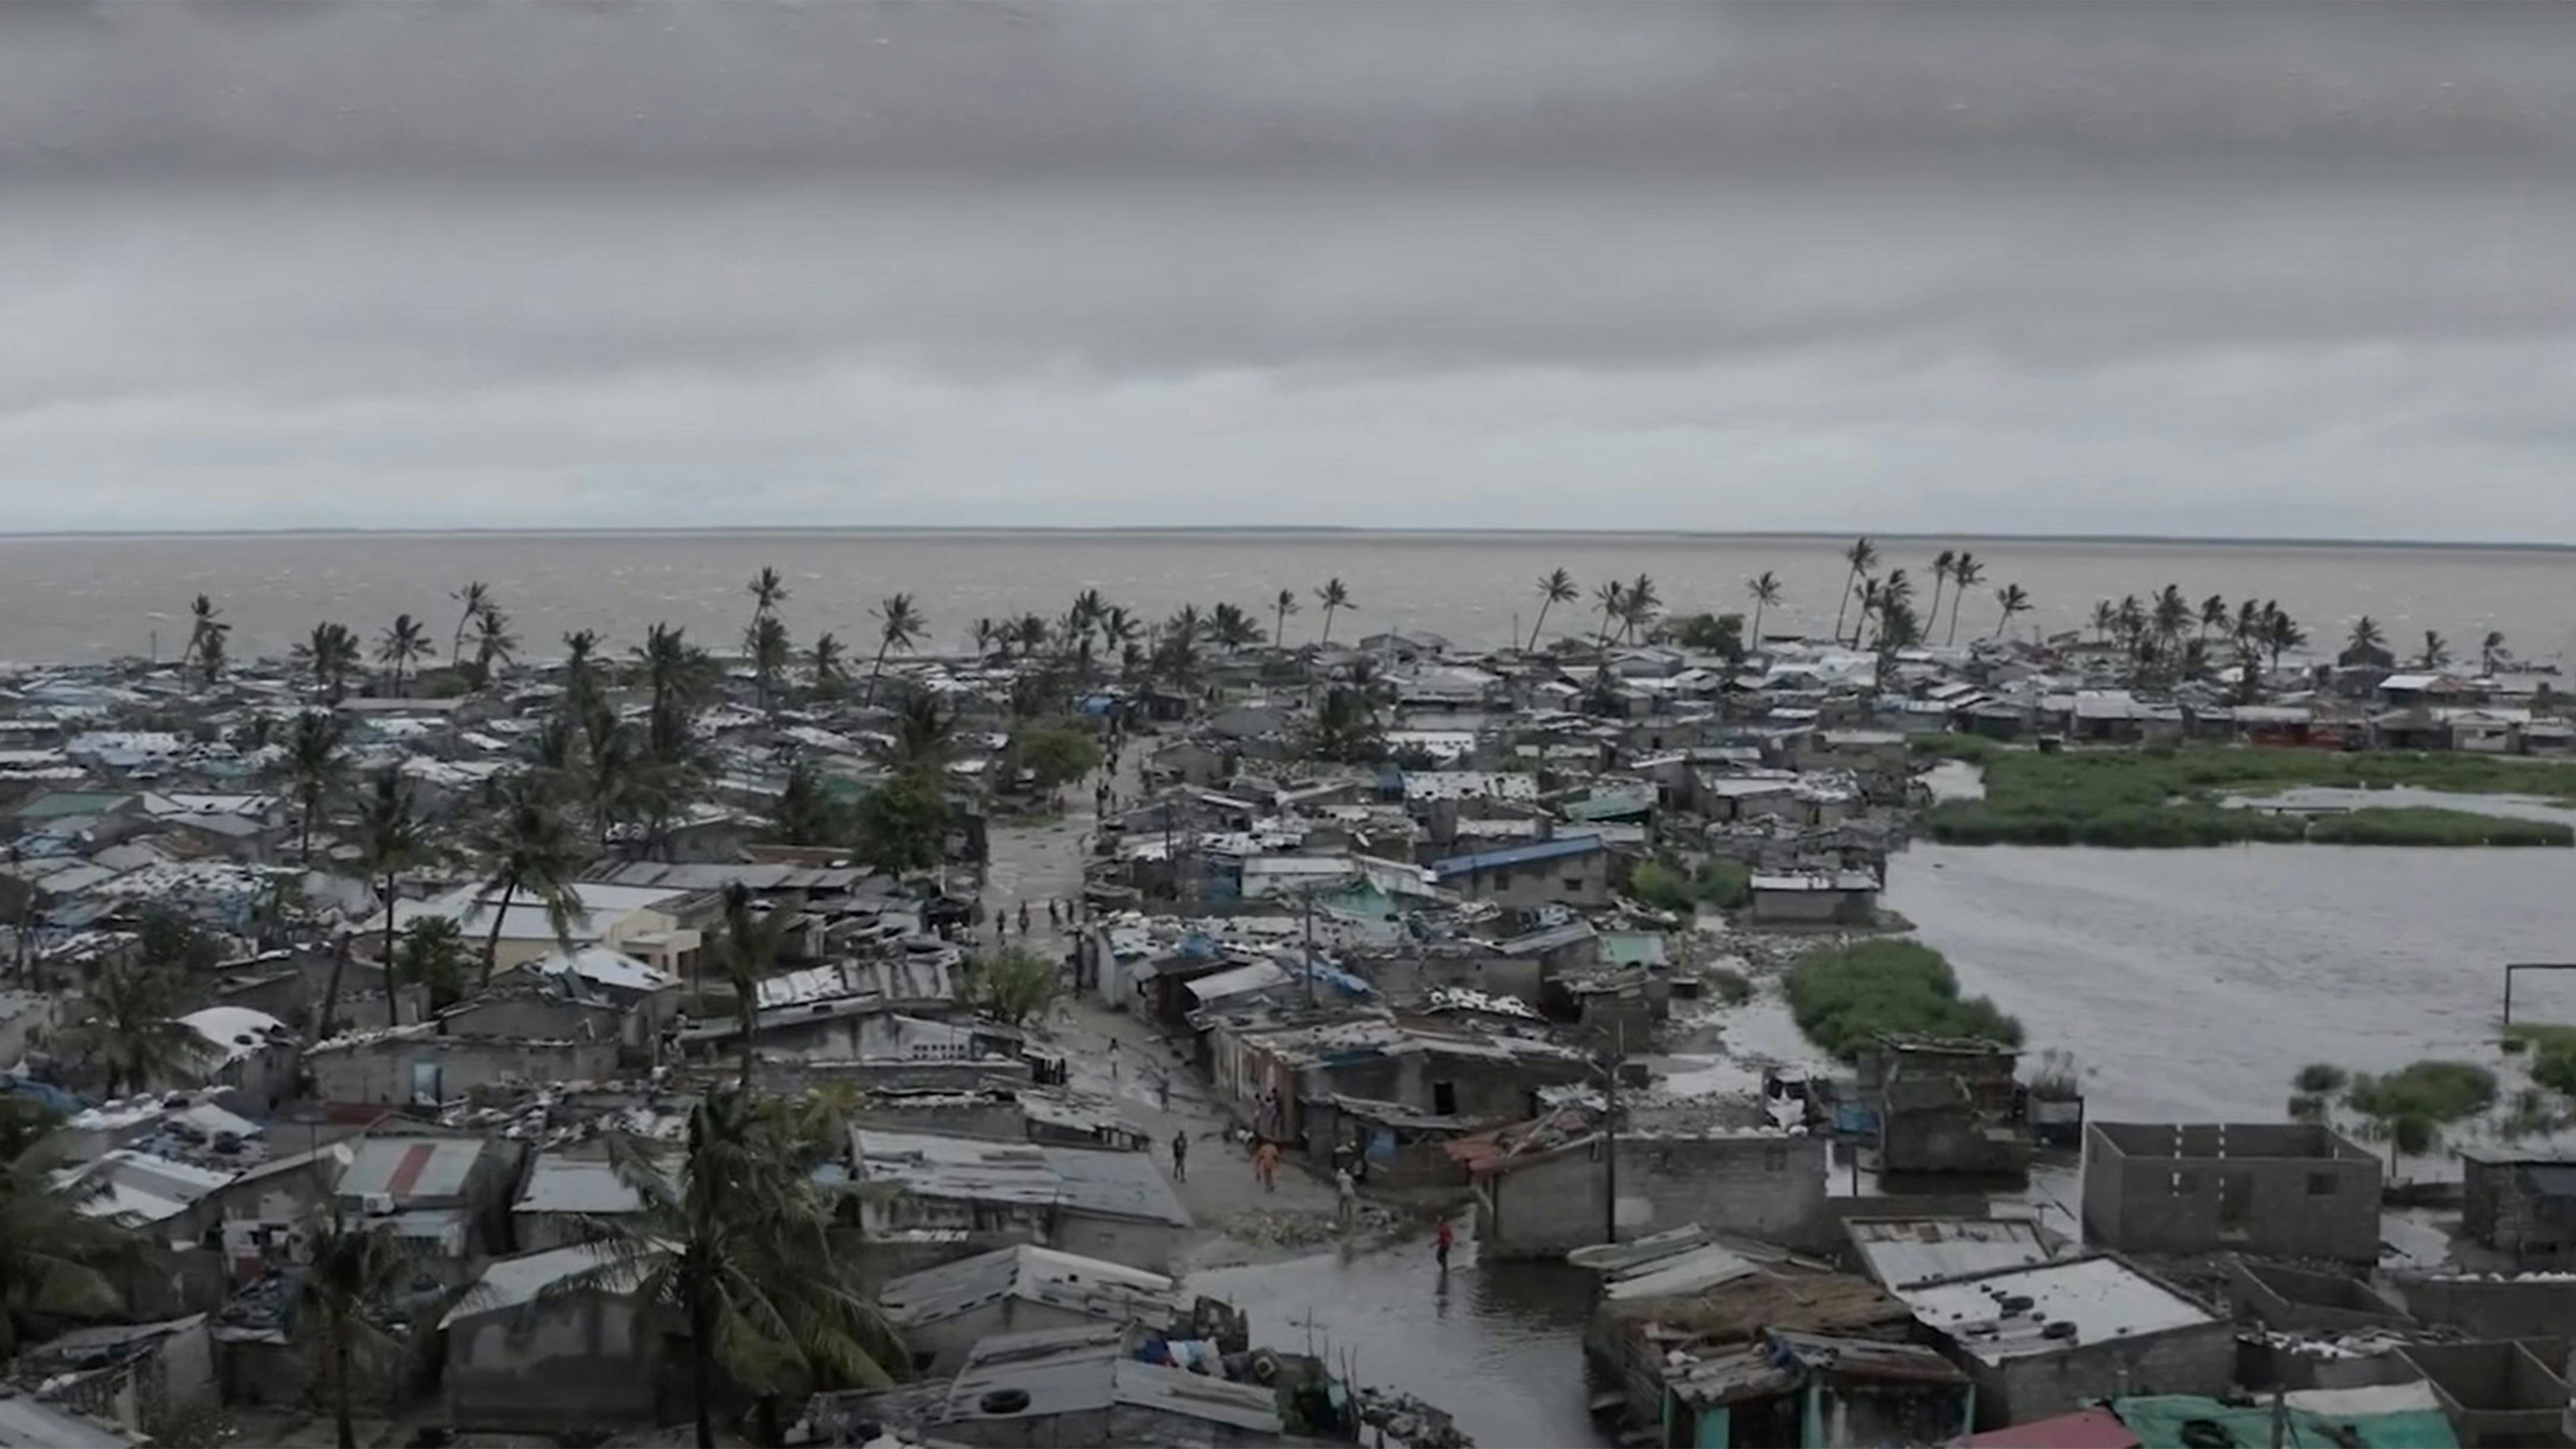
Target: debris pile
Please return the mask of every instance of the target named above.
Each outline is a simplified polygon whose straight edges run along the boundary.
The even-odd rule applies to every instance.
[[[1473,1449],[1473,1439],[1458,1429],[1449,1414],[1402,1392],[1362,1386],[1355,1395],[1362,1422],[1379,1430],[1384,1437],[1410,1445],[1414,1449]]]

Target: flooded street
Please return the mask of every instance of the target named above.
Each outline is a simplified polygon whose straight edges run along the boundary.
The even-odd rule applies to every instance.
[[[2576,882],[2576,854],[2567,851],[2253,846],[2167,851],[1916,845],[1892,861],[1886,900],[1952,961],[1965,992],[1989,995],[2024,1022],[2031,1048],[2064,1047],[2077,1055],[2096,1117],[2279,1120],[2297,1067],[2313,1060],[2378,1071],[2431,1055],[2493,1060],[2504,962],[2569,959],[2567,895]],[[2576,1021],[2576,981],[2536,979],[2517,987],[2516,1019]]]
[[[1314,1350],[1340,1360],[1347,1351],[1359,1382],[1399,1387],[1446,1409],[1479,1446],[1606,1444],[1590,1423],[1581,1336],[1591,1277],[1562,1265],[1521,1264],[1481,1265],[1463,1237],[1444,1285],[1424,1240],[1348,1257],[1330,1253],[1278,1263],[1194,1274],[1191,1289],[1227,1297],[1249,1309],[1255,1339],[1306,1351],[1311,1328]]]

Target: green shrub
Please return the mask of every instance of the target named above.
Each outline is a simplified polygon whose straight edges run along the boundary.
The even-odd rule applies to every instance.
[[[1785,983],[1793,1018],[1803,1033],[1823,1049],[1847,1061],[1881,1034],[1983,1039],[2017,1047],[2023,1038],[2020,1023],[1983,998],[1960,998],[1954,972],[1939,953],[1912,941],[1877,939],[1809,953],[1794,966]]]
[[[2534,1060],[2531,1070],[2532,1079],[2541,1086],[2570,1097],[2576,1097],[2576,1048],[2553,1047],[2542,1050]]]
[[[1695,898],[1687,881],[1679,871],[1659,861],[1649,860],[1637,865],[1631,873],[1628,893],[1637,900],[1658,910],[1688,914],[1695,908]]]
[[[2482,1112],[2495,1102],[2499,1085],[2493,1071],[2473,1063],[2426,1059],[2384,1076],[2356,1075],[2350,1082],[2345,1098],[2347,1105],[2364,1116],[2388,1123],[2416,1117],[2433,1124],[2455,1122]]]
[[[2331,1093],[2344,1087],[2348,1081],[2348,1073],[2341,1067],[2325,1063],[2315,1063],[2302,1068],[2294,1079],[2294,1085],[2300,1093],[2317,1094]]]
[[[2566,846],[2576,842],[2576,829],[2560,823],[2496,817],[2462,811],[2425,807],[2370,807],[2314,820],[2307,837],[2314,843],[2360,845],[2466,846]]]
[[[2327,1101],[2324,1096],[2310,1093],[2301,1093],[2290,1096],[2287,1103],[2287,1115],[2293,1122],[2324,1122],[2327,1117]]]
[[[1915,755],[1939,759],[1953,759],[1984,766],[2006,751],[2006,747],[1986,737],[1968,734],[1936,734],[1916,736],[1911,740],[1910,749]]]
[[[1750,866],[1740,861],[1720,858],[1706,861],[1697,872],[1696,887],[1701,900],[1721,908],[1730,909],[1742,906],[1748,898],[1752,873]]]
[[[1730,1006],[1741,1005],[1753,996],[1753,985],[1742,973],[1726,968],[1710,968],[1702,973],[1701,978],[1706,989],[1724,1004]]]

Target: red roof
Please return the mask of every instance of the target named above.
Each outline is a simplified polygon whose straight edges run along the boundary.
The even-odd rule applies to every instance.
[[[1956,1442],[1965,1449],[2142,1449],[2139,1437],[2107,1409],[2097,1408],[1977,1434]]]

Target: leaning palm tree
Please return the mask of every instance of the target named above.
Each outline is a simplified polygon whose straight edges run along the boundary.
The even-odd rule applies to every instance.
[[[2424,636],[2423,649],[2419,657],[2419,667],[2426,670],[2437,670],[2447,666],[2451,657],[2447,641],[2438,631],[2426,630]]]
[[[313,830],[322,808],[345,781],[346,765],[339,722],[334,716],[318,711],[300,713],[288,744],[284,765],[290,793],[299,810],[298,861],[310,865]]]
[[[195,596],[191,606],[191,635],[182,659],[182,667],[193,663],[202,669],[208,683],[212,683],[220,674],[224,666],[226,639],[232,625],[221,620],[220,611],[204,593]]]
[[[1627,607],[1627,586],[1623,581],[1611,580],[1596,587],[1593,598],[1602,615],[1597,642],[1597,652],[1606,655],[1610,644],[1612,622],[1625,614]]]
[[[1758,650],[1762,639],[1763,612],[1767,607],[1779,605],[1782,598],[1782,586],[1773,573],[1767,570],[1747,583],[1748,594],[1755,599],[1757,607],[1750,642]]]
[[[13,1356],[33,1324],[114,1316],[125,1302],[110,1275],[142,1262],[141,1237],[97,1209],[109,1187],[104,1179],[64,1175],[73,1165],[50,1135],[56,1120],[26,1097],[0,1096],[0,1356]]]
[[[2492,676],[2503,658],[2506,636],[2500,631],[2489,630],[2480,643],[2481,675]]]
[[[1954,644],[1960,607],[1969,588],[1981,582],[1984,577],[1983,565],[1968,551],[1962,550],[1953,564],[1952,575],[1951,618],[1945,638],[1945,647]]]
[[[1855,590],[1855,596],[1859,604],[1852,637],[1849,642],[1854,649],[1859,647],[1871,621],[1877,613],[1881,599],[1881,581],[1873,577],[1864,576]]]
[[[1327,644],[1334,616],[1337,612],[1354,607],[1349,590],[1336,575],[1315,591],[1323,613],[1323,622],[1319,638],[1319,645]]]
[[[598,655],[601,637],[595,630],[581,629],[565,633],[561,638],[566,650],[564,707],[566,714],[576,719],[584,717],[598,696],[601,683]]]
[[[705,1094],[690,1110],[676,1172],[631,1137],[609,1139],[609,1161],[643,1204],[639,1213],[581,1220],[582,1236],[599,1265],[550,1285],[547,1296],[604,1289],[637,1297],[685,1330],[698,1445],[715,1445],[713,1411],[719,1376],[762,1400],[764,1417],[774,1416],[777,1396],[799,1387],[888,1386],[907,1359],[862,1279],[854,1231],[839,1225],[830,1202],[811,1180],[810,1158],[785,1110],[738,1091]]]
[[[2203,600],[2199,609],[2199,627],[2203,637],[2215,630],[2224,630],[2229,627],[2231,616],[2230,607],[2222,594],[2212,594]]]
[[[465,587],[451,594],[451,598],[461,603],[461,613],[451,641],[451,660],[462,660],[465,634],[490,606],[491,598],[489,587],[484,581],[470,581]]]
[[[193,995],[188,980],[175,968],[120,961],[103,968],[85,991],[90,1015],[68,1033],[82,1056],[103,1071],[107,1096],[148,1090],[202,1063],[211,1051],[205,1038],[176,1019],[189,1008]]]
[[[1230,602],[1219,602],[1209,614],[1209,637],[1217,647],[1231,654],[1265,641],[1266,636],[1252,616],[1240,606]]]
[[[1935,588],[1926,617],[1930,620],[1937,622],[1940,616],[1940,608],[1944,587],[1950,579],[1957,555],[1953,550],[1943,549],[1935,558],[1932,569],[1935,579]]]
[[[403,697],[406,672],[415,662],[432,656],[433,647],[420,622],[408,613],[402,613],[380,638],[376,661],[391,668],[391,691],[395,697]]]
[[[723,904],[722,928],[710,943],[713,958],[732,984],[742,1036],[741,1090],[748,1095],[754,1084],[759,983],[774,973],[782,946],[800,919],[794,911],[780,907],[754,912],[748,887],[738,881],[726,887]]]
[[[2025,590],[2016,583],[1997,590],[1994,596],[2001,612],[1995,636],[2001,638],[2015,616],[2031,611],[2034,606]]]
[[[482,952],[480,984],[488,986],[496,966],[499,936],[513,901],[522,895],[543,906],[548,924],[559,945],[570,951],[575,924],[586,919],[579,892],[572,882],[581,858],[556,797],[529,775],[521,775],[506,788],[499,814],[474,836],[473,848],[487,863],[487,874],[475,900],[494,911]]]
[[[1542,636],[1545,619],[1550,608],[1555,604],[1575,602],[1580,596],[1578,587],[1572,575],[1560,566],[1538,580],[1537,590],[1542,601],[1531,631],[1527,648],[1534,653]]]
[[[1642,638],[1645,629],[1662,610],[1663,605],[1653,580],[1646,573],[1640,573],[1628,587],[1621,612],[1621,638],[1624,642],[1633,635]]]
[[[2349,632],[2344,657],[2346,661],[2366,661],[2370,655],[2386,653],[2386,637],[2381,627],[2373,617],[2366,614],[2356,619]]]
[[[886,598],[871,614],[879,621],[879,647],[873,664],[866,702],[873,705],[888,652],[898,648],[909,652],[925,627],[924,619],[909,593],[898,592]]]
[[[1877,558],[1875,546],[1868,537],[1864,536],[1856,539],[1843,554],[1849,567],[1842,605],[1838,606],[1834,637],[1839,644],[1845,611],[1861,577],[1874,568]]]
[[[1273,636],[1284,650],[1287,645],[1285,622],[1287,618],[1301,611],[1301,606],[1297,595],[1293,589],[1281,588],[1273,600],[1275,618]]]
[[[400,875],[420,863],[428,855],[428,841],[417,811],[414,787],[396,765],[380,767],[372,779],[372,788],[362,802],[357,827],[364,873],[372,881],[381,882],[384,900],[383,959],[389,973],[394,962]],[[327,1034],[336,1005],[338,974],[336,968],[323,1006],[320,1030]],[[398,1025],[395,997],[388,980],[387,1006],[388,1026]]]
[[[1002,640],[1004,631],[991,617],[978,617],[969,630],[974,651],[979,660],[986,658],[994,652],[997,642]]]
[[[310,1231],[311,1262],[296,1282],[289,1321],[294,1335],[319,1361],[321,1391],[331,1406],[339,1449],[355,1449],[354,1408],[361,1368],[390,1359],[400,1347],[409,1315],[422,1297],[443,1296],[427,1254],[396,1233],[389,1224],[363,1225],[347,1221],[327,1206],[315,1215]]]

